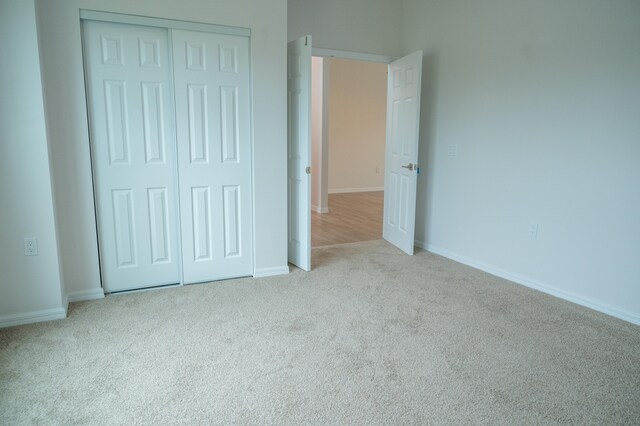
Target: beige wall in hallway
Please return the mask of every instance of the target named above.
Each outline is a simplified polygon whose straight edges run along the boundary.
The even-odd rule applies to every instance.
[[[329,179],[328,184],[329,192],[350,192],[372,190],[381,190],[384,185],[384,149],[386,137],[386,102],[387,64],[335,59],[327,59],[330,63],[328,135],[329,153]]]

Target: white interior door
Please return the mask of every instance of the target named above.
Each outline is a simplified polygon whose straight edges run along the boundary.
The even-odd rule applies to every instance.
[[[311,270],[311,178],[310,174],[311,154],[311,65],[312,55],[311,36],[305,36],[288,44],[288,221],[288,261],[306,271]]]
[[[415,217],[418,164],[418,152],[422,63],[423,51],[418,51],[389,64],[387,106],[387,136],[385,152],[385,180],[384,203],[383,238],[412,256],[414,249]]]
[[[173,114],[168,53],[168,32],[162,29],[120,24],[83,21],[85,59],[89,100],[89,115],[103,287],[106,292],[112,292],[180,282],[177,231],[176,191]]]
[[[252,169],[251,152],[249,42],[248,37],[178,30],[172,30],[180,197],[180,214],[183,256],[183,278],[185,284],[252,275],[253,264],[251,198],[251,179]]]

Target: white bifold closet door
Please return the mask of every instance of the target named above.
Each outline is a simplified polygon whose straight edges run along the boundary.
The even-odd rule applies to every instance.
[[[252,271],[251,172],[249,67],[249,41],[247,37],[177,30],[172,30],[178,153],[184,283],[188,283],[250,275]]]
[[[178,283],[192,283],[252,275],[253,269],[252,249],[249,37],[83,20],[85,67],[88,93],[93,167],[102,279],[105,292],[111,292]]]
[[[177,193],[175,159],[175,134],[172,118],[173,113],[167,31],[162,29],[101,22],[85,21],[83,25],[85,63],[88,89],[94,183],[100,250],[102,282],[106,293],[181,282],[178,249]]]

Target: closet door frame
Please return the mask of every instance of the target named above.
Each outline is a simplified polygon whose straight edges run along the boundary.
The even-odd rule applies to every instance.
[[[174,20],[171,19],[142,16],[80,9],[80,20],[90,20],[133,25],[164,28],[165,29],[177,29],[191,31],[209,32],[219,34],[245,36],[251,38],[251,30],[247,28],[195,22]]]
[[[249,115],[248,124],[251,170],[250,187],[251,237],[252,267],[251,275],[255,274],[255,227],[254,160],[253,113],[253,89],[251,29],[247,28],[169,19],[81,9],[79,18],[81,23],[85,21],[93,21],[161,28],[167,30],[170,80],[173,86],[174,78],[173,65],[172,30],[197,31],[218,34],[248,37],[249,86]],[[180,236],[183,231],[180,226],[181,208],[179,201],[176,206],[177,212],[176,223],[178,234],[178,248],[180,279],[180,286],[184,285],[182,238]],[[176,194],[179,194],[178,158],[177,157],[178,147],[176,143],[172,148],[175,152],[173,165],[177,178],[175,184]],[[176,123],[175,95],[172,89],[169,94],[173,107],[172,116],[174,132],[177,130]],[[94,209],[97,218],[98,211],[95,182],[93,185]],[[91,164],[92,174],[92,180],[96,180],[93,174],[93,164]],[[138,291],[153,289],[154,287],[138,289]],[[101,287],[104,287],[100,274]],[[88,95],[88,88],[85,87],[86,95]],[[101,261],[100,256],[98,256],[99,264]],[[89,114],[86,118],[89,122]]]

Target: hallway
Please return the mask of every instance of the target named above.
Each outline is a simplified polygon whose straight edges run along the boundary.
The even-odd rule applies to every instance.
[[[383,190],[376,192],[345,193],[339,194],[329,194],[329,213],[321,214],[312,211],[312,247],[382,239],[382,229],[384,194]]]

